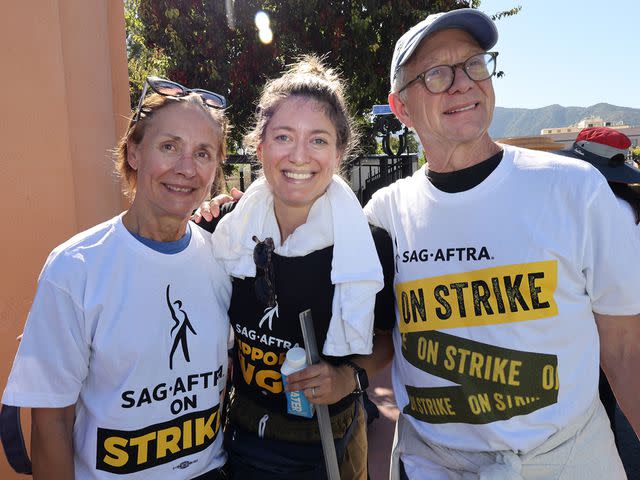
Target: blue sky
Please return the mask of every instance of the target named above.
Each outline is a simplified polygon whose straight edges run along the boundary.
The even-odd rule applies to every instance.
[[[517,15],[497,21],[499,40],[494,50],[499,51],[498,68],[506,73],[504,77],[494,79],[497,106],[508,107],[538,108],[553,104],[585,107],[602,102],[620,106],[640,108],[640,0],[482,0],[479,9],[490,15],[519,5],[523,8]]]

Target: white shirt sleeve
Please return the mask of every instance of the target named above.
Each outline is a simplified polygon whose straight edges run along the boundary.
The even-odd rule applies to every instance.
[[[623,210],[625,214],[633,224],[636,228],[635,229],[636,234],[640,237],[640,225],[636,224],[636,215],[634,210],[630,203],[620,197],[616,197],[620,206]]]
[[[375,226],[382,228],[388,232],[389,232],[389,223],[388,214],[390,207],[388,204],[389,200],[389,194],[385,195],[388,189],[382,189],[375,192],[372,197],[363,208],[365,214],[369,223]]]
[[[583,271],[586,277],[586,288],[591,300],[593,311],[604,315],[631,315],[640,313],[640,295],[637,290],[640,283],[640,238],[636,231],[636,227],[627,214],[620,206],[616,198],[606,183],[602,183],[587,206],[587,217],[583,255]]]
[[[2,400],[4,404],[20,406],[54,408],[65,407],[76,403],[82,385],[88,373],[90,350],[90,342],[84,328],[84,315],[82,309],[67,293],[42,275],[34,301],[26,323],[24,332]]]

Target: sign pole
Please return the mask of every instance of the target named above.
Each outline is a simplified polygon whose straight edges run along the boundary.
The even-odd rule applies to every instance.
[[[315,405],[326,468],[329,480],[340,480],[340,477],[337,458],[328,409],[328,405]],[[307,362],[310,366],[319,362],[320,358],[314,331],[311,310],[306,310],[299,314],[299,315],[305,346]]]

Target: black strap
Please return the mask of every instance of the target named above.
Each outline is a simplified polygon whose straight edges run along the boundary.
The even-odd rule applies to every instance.
[[[10,406],[2,404],[0,411],[0,437],[8,463],[18,473],[32,475],[32,466],[25,444],[20,419],[20,408],[15,406]]]

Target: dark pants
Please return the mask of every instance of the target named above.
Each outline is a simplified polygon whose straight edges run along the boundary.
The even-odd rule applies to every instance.
[[[225,446],[228,452],[231,478],[241,480],[326,480],[328,477],[321,443],[301,443],[270,439],[261,439],[254,433],[234,425],[228,425],[228,429],[225,433]],[[341,468],[341,477],[350,479],[366,477],[366,417],[361,404],[356,401],[355,415],[343,437],[334,440],[337,460]]]
[[[224,439],[225,448],[228,453],[231,478],[241,480],[325,480],[328,476],[326,470],[322,446],[317,428],[309,428],[310,425],[294,422],[279,414],[269,415],[269,425],[262,431],[264,438],[259,438],[254,420],[263,418],[262,413],[267,410],[238,394],[226,424]],[[331,417],[332,429],[336,436],[343,435],[333,439],[342,480],[364,480],[367,475],[367,453],[366,416],[361,400],[357,399],[350,407]]]
[[[302,444],[269,439],[258,439],[255,434],[240,429],[232,426],[231,437],[227,445],[233,479],[244,480],[326,480],[327,476],[321,444]],[[346,443],[336,440],[336,452],[339,462],[344,456]]]
[[[616,399],[604,372],[600,368],[599,387],[599,395],[602,403],[608,416],[617,446],[617,440],[615,424],[616,407],[617,403]]]

